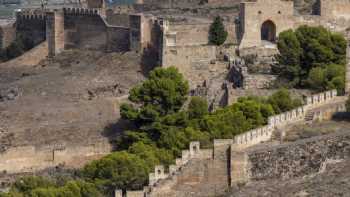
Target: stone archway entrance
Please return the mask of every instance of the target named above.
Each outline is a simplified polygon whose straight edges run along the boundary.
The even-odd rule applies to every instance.
[[[275,42],[276,40],[276,25],[270,20],[268,20],[264,22],[261,27],[261,40],[272,42]]]

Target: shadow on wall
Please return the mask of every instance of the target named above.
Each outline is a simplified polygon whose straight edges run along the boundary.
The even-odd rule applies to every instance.
[[[153,70],[157,65],[158,67],[158,58],[159,56],[158,51],[156,48],[149,46],[143,51],[141,59],[141,71],[143,75],[147,77],[150,71]]]
[[[337,121],[345,121],[350,122],[350,112],[338,112],[334,114],[332,118],[332,120]]]
[[[108,138],[109,142],[112,146],[112,149],[113,151],[117,149],[116,144],[116,139],[122,135],[123,131],[131,130],[136,129],[136,127],[128,121],[121,118],[116,121],[118,122],[108,124],[104,129],[103,128],[102,135],[107,138]]]
[[[159,25],[155,24],[152,27],[151,31],[150,42],[152,44],[148,44],[147,47],[143,49],[142,58],[141,57],[142,74],[147,77],[150,71],[154,69],[157,66],[159,66],[159,50],[161,47],[162,42],[161,40],[162,36],[162,32]]]

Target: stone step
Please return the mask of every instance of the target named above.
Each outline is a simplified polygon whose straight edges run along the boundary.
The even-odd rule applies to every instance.
[[[305,116],[304,120],[307,121],[312,121],[314,117],[315,112],[313,111],[308,111]]]

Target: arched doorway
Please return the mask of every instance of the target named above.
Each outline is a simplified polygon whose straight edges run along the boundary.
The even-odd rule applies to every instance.
[[[271,42],[275,42],[276,40],[276,25],[270,20],[268,20],[264,22],[261,27],[261,40],[263,40]]]

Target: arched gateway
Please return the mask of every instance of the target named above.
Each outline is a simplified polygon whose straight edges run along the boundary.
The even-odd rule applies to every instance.
[[[268,20],[264,22],[261,27],[261,40],[263,40],[271,42],[275,42],[276,40],[276,25],[270,20]]]

